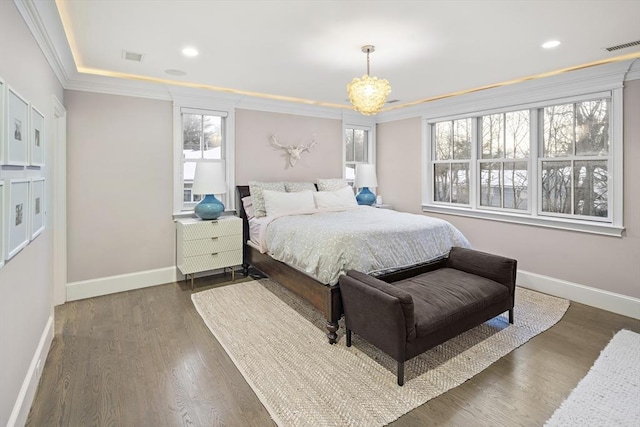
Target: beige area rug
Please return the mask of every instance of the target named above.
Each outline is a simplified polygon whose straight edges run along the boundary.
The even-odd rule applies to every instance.
[[[195,307],[279,426],[379,426],[387,424],[406,413],[469,379],[502,357],[559,321],[569,306],[568,301],[524,289],[517,288],[514,326],[509,324],[506,317],[499,316],[405,363],[405,386],[396,385],[396,361],[354,335],[352,348],[346,348],[342,320],[338,344],[329,345],[325,335],[324,320],[312,307],[269,279],[261,279],[203,291],[192,296]]]
[[[547,422],[545,426],[551,427],[570,426],[621,426],[636,427],[640,426],[640,334],[627,330],[621,330],[613,338],[601,353],[587,374]]]

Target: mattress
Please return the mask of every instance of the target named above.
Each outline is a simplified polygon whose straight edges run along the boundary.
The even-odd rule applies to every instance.
[[[452,246],[470,247],[468,240],[449,222],[431,217],[363,206],[349,208],[320,210],[281,216],[260,218],[260,229],[257,243],[260,251],[305,273],[323,283],[332,285],[337,283],[339,276],[352,269],[375,275],[382,274],[403,268],[433,261],[446,256]]]

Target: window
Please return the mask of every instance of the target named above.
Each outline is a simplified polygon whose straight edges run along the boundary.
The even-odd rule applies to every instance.
[[[192,208],[195,204],[201,200],[201,195],[193,195],[191,192],[195,171],[196,161],[203,159],[224,159],[223,144],[222,145],[224,130],[224,117],[217,115],[213,112],[183,109],[182,114],[182,129],[183,174],[183,202],[185,208]]]
[[[479,122],[481,129],[481,153],[479,162],[480,202],[480,207],[522,210],[528,210],[527,200],[528,188],[530,140],[530,129],[529,110],[518,111],[487,115],[482,117]]]
[[[612,154],[614,145],[621,147],[621,136],[613,141],[612,107],[615,98],[612,91],[577,97],[552,104],[541,102],[525,108],[482,112],[465,117],[427,121],[427,138],[426,147],[429,158],[424,205],[425,210],[494,219],[617,235],[622,231],[621,211],[614,215],[612,167],[616,162]],[[620,169],[616,174],[621,182],[622,177]]]
[[[174,209],[176,213],[183,211],[191,211],[203,196],[192,194],[192,188],[196,164],[200,160],[225,160],[225,165],[227,180],[227,187],[233,189],[234,182],[233,159],[233,139],[229,121],[233,119],[233,114],[226,111],[190,108],[174,104],[174,120],[176,147],[174,204]],[[234,199],[233,192],[229,190],[226,194],[216,195],[224,204],[227,209],[233,209]]]
[[[609,152],[609,99],[599,99],[575,103],[556,105],[544,108],[542,112],[544,127],[542,140],[543,144],[543,155],[541,161],[541,185],[542,213],[553,215],[585,217],[586,219],[609,218],[608,188]]]
[[[344,176],[346,180],[350,185],[354,185],[355,179],[355,170],[357,164],[361,164],[374,163],[373,146],[373,137],[371,127],[355,126],[346,125],[344,132],[345,158],[344,165]]]
[[[469,177],[471,153],[471,118],[437,123],[434,127],[435,137],[434,184],[434,201],[439,202],[469,204]]]

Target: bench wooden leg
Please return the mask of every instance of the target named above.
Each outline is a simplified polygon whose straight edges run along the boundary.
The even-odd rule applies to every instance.
[[[509,323],[512,324],[514,323],[514,310],[512,309],[508,311],[509,315]]]
[[[398,362],[397,365],[397,382],[399,386],[403,386],[404,380],[404,362]]]
[[[351,347],[351,330],[348,328],[346,328],[346,345],[347,347]]]

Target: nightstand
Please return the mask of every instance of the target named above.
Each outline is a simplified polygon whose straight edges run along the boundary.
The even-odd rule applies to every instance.
[[[232,280],[236,280],[234,266],[241,265],[243,261],[242,240],[243,235],[242,220],[235,216],[222,216],[215,220],[203,220],[191,218],[185,219],[178,219],[176,223],[177,229],[177,266],[186,279],[191,275],[191,284],[192,290],[195,273],[211,270],[231,268]]]
[[[374,204],[373,206],[377,208],[384,209],[388,209],[393,210],[393,206],[389,204]]]

